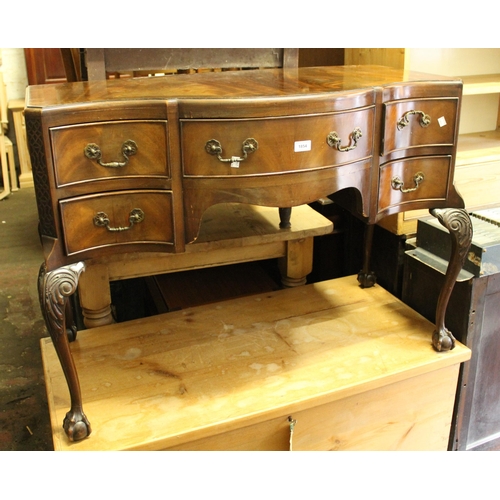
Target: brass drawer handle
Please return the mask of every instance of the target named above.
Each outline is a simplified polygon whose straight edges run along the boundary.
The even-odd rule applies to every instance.
[[[88,144],[84,149],[84,153],[86,157],[92,160],[96,160],[101,166],[109,168],[118,168],[123,167],[127,165],[130,157],[136,154],[138,148],[136,143],[132,140],[128,140],[123,143],[122,148],[122,154],[126,160],[122,162],[112,162],[106,163],[101,160],[102,157],[102,153],[100,148],[97,144],[93,143]]]
[[[231,162],[231,166],[235,168],[239,168],[239,163],[247,159],[248,154],[255,152],[258,148],[258,141],[252,138],[247,138],[242,144],[243,157],[233,156],[230,158],[222,158],[222,148],[221,144],[218,140],[212,139],[208,141],[205,146],[206,153],[213,155],[217,155],[218,160],[222,162]]]
[[[362,137],[362,132],[360,128],[356,127],[350,134],[350,140],[352,141],[352,145],[343,147],[341,145],[341,140],[337,133],[338,132],[333,131],[328,134],[327,138],[327,142],[329,146],[336,149],[341,152],[347,152],[352,150],[356,148],[358,140]]]
[[[403,188],[404,182],[397,176],[392,179],[391,184],[392,189],[401,191],[403,193],[407,193],[416,191],[420,185],[424,180],[424,174],[421,172],[419,172],[414,175],[413,179],[415,186],[411,188]]]
[[[95,226],[102,227],[106,227],[107,230],[111,232],[118,232],[125,231],[131,229],[134,225],[143,221],[145,216],[144,212],[140,208],[136,208],[131,211],[129,215],[129,219],[130,225],[127,227],[110,227],[109,225],[110,221],[106,213],[102,212],[98,212],[95,216],[93,220]]]
[[[431,117],[422,111],[414,110],[410,110],[403,115],[397,122],[397,130],[401,130],[405,127],[410,124],[409,117],[413,115],[419,115],[420,117],[419,123],[421,127],[426,128],[431,122]]]

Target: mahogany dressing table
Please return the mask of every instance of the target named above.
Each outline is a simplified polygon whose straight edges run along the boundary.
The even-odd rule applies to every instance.
[[[376,281],[368,265],[373,225],[387,215],[427,207],[451,233],[452,249],[447,275],[436,309],[436,326],[431,342],[437,351],[452,350],[456,342],[443,323],[449,297],[471,241],[472,229],[463,201],[453,184],[462,84],[460,80],[406,72],[384,67],[342,66],[292,69],[273,69],[98,81],[28,87],[25,114],[40,222],[39,227],[45,258],[39,277],[40,300],[46,323],[66,378],[72,403],[63,425],[70,440],[81,440],[90,434],[90,425],[83,411],[79,384],[66,331],[72,327],[68,298],[75,291],[86,260],[140,252],[182,253],[196,241],[204,211],[223,202],[273,207],[279,210],[281,231],[289,231],[292,208],[328,197],[346,206],[366,222],[365,263],[357,278],[362,288],[369,287]]]

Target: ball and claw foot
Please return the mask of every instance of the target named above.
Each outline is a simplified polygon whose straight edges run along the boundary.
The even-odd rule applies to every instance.
[[[76,340],[77,336],[77,329],[76,325],[73,324],[70,328],[66,328],[66,332],[68,339],[69,342],[73,342]]]
[[[369,288],[374,286],[376,282],[376,277],[375,273],[371,272],[360,271],[358,274],[357,279],[362,289],[363,288]]]
[[[71,442],[83,440],[91,434],[91,428],[90,423],[83,412],[74,412],[69,411],[66,415],[63,423],[63,427],[66,434]]]
[[[432,341],[433,346],[435,350],[439,352],[452,350],[455,346],[455,339],[450,331],[446,329],[438,331],[437,330],[433,332]]]

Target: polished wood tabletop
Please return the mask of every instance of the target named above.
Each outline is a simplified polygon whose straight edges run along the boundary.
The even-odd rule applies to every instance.
[[[205,72],[193,74],[168,75],[163,77],[150,78],[146,77],[102,80],[98,81],[30,86],[27,91],[27,107],[41,107],[75,103],[92,103],[127,99],[190,98],[245,98],[297,96],[319,94],[333,92],[349,92],[366,89],[372,87],[409,82],[445,82],[449,85],[452,78],[415,72],[411,72],[382,66],[364,66],[353,66],[310,67],[294,69],[272,69],[239,71]]]

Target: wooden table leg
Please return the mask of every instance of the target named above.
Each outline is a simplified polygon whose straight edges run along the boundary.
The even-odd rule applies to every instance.
[[[291,224],[290,220],[291,218],[292,208],[290,207],[281,207],[283,208],[279,208],[279,212],[280,222],[279,227],[282,229],[287,229],[291,228]]]
[[[279,259],[279,267],[283,286],[289,288],[306,284],[307,275],[312,272],[313,256],[313,237],[308,237],[298,240],[291,240],[287,242],[287,246],[286,255]]]
[[[111,297],[108,266],[99,264],[87,264],[85,273],[81,275],[79,282],[79,299],[83,317],[84,325],[88,328],[92,328],[115,323],[112,313],[111,306]]]
[[[50,272],[46,272],[45,264],[41,267],[39,275],[38,286],[41,309],[50,335],[68,385],[70,394],[71,406],[63,421],[63,427],[70,441],[80,441],[91,434],[91,426],[83,411],[82,401],[79,380],[69,345],[67,330],[67,317],[68,299],[76,290],[79,278],[86,266],[81,262],[75,264],[62,267]]]
[[[433,334],[432,341],[434,348],[438,351],[446,351],[455,348],[455,340],[452,334],[445,326],[445,318],[447,306],[458,275],[464,264],[472,239],[473,230],[470,218],[465,209],[433,209],[429,212],[449,231],[451,239],[451,254],[444,281],[438,300],[436,312],[436,329]]]
[[[2,138],[0,141],[0,158],[2,174],[3,185],[3,189],[0,193],[0,200],[4,199],[11,194],[10,181],[9,179],[8,158],[6,150],[6,144]]]

